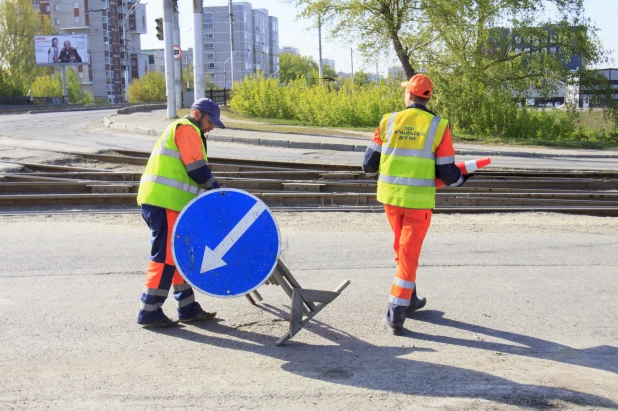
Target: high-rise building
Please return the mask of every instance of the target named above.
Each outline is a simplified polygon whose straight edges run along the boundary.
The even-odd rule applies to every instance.
[[[90,92],[98,101],[102,100],[112,103],[124,102],[125,80],[125,64],[129,65],[129,79],[141,77],[148,70],[148,56],[141,53],[140,34],[146,34],[146,9],[144,4],[135,4],[136,0],[33,0],[33,6],[44,16],[49,17],[56,34],[65,35],[88,35],[89,52],[89,63],[77,66],[82,82],[82,90]],[[135,5],[133,11],[127,16],[129,9]],[[126,37],[123,28],[127,27]]]
[[[275,76],[279,72],[278,19],[269,15],[267,9],[252,9],[251,3],[245,2],[232,2],[233,25],[234,65],[232,74],[229,17],[229,6],[211,7],[204,7],[204,66],[206,75],[216,84],[220,87],[231,88],[232,80],[241,81],[246,76],[260,71],[266,76]]]
[[[404,70],[402,66],[393,66],[388,68],[388,77],[392,79],[399,80],[404,80],[406,79],[406,75]]]
[[[333,59],[329,59],[323,58],[322,61],[324,67],[324,65],[328,66],[334,70],[335,70],[335,60]]]
[[[289,53],[294,55],[298,55],[300,54],[299,49],[294,47],[289,46],[285,46],[281,48],[280,52],[283,53]]]

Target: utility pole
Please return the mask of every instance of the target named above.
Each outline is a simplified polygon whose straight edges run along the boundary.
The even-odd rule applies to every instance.
[[[181,58],[174,60],[174,68],[175,90],[175,95],[176,105],[177,109],[183,107],[182,100],[182,63]],[[173,9],[173,35],[174,45],[177,46],[182,50],[181,46],[180,35],[179,19],[178,4],[178,0],[174,0]]]
[[[231,76],[231,80],[232,86],[229,88],[231,89],[233,88],[234,78],[234,52],[233,29],[233,21],[232,4],[232,0],[229,0],[229,17],[230,39],[230,52]],[[224,88],[226,88],[228,84],[225,84]]]
[[[205,97],[204,66],[204,51],[203,28],[203,7],[202,0],[193,0],[194,8],[194,48],[193,52],[194,82],[194,102],[201,98]]]
[[[167,104],[167,119],[173,119],[177,118],[175,96],[174,80],[173,37],[173,0],[163,0],[164,14],[164,49],[166,82]]]
[[[190,86],[190,75],[189,77],[190,69],[189,64],[188,53],[185,57],[185,65],[187,73],[187,81],[186,88],[188,89],[192,88]]]
[[[130,72],[129,74],[131,61],[130,56],[128,44],[128,34],[127,36],[128,28],[128,19],[130,15],[134,10],[137,4],[139,4],[141,0],[137,0],[135,4],[132,5],[124,16],[123,23],[123,34],[125,69],[125,90],[126,102],[129,103],[130,101],[129,94]]]
[[[354,78],[353,61],[353,49],[352,46],[350,50],[351,62],[351,73],[352,83],[354,83]]]
[[[323,73],[322,52],[321,28],[321,17],[322,16],[318,15],[318,28],[319,48],[319,83],[322,84]]]
[[[379,84],[379,75],[378,60],[376,60],[376,83]]]

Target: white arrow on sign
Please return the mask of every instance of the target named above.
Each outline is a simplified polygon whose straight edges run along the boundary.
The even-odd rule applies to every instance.
[[[213,251],[206,245],[201,267],[200,274],[202,274],[211,270],[227,265],[227,264],[222,258],[262,213],[266,209],[266,205],[262,202],[258,201],[236,225]]]

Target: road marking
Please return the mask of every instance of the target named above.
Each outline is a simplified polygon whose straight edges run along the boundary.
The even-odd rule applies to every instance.
[[[228,265],[222,258],[231,248],[266,209],[266,205],[262,202],[258,201],[237,224],[220,243],[213,251],[207,245],[205,248],[204,254],[201,266],[200,274]]]

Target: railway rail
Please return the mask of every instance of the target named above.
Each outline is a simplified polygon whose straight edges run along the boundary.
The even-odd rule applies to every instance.
[[[586,171],[514,170],[493,168],[477,171],[463,187],[444,187],[437,192],[435,212],[458,213],[510,212],[557,212],[606,216],[618,216],[618,172]],[[98,211],[120,207],[127,212],[137,211],[136,198],[142,166],[146,164],[149,153],[121,151],[101,154],[71,154],[75,159],[73,166],[23,162],[14,162],[16,171],[0,173],[0,213],[13,213],[34,208],[44,212],[58,211],[73,207],[98,207]],[[209,163],[219,182],[227,187],[246,190],[260,198],[275,210],[318,211],[382,211],[376,199],[376,181],[367,178],[357,166],[211,158]],[[97,167],[82,166],[85,161]],[[126,169],[112,169],[112,165]]]

